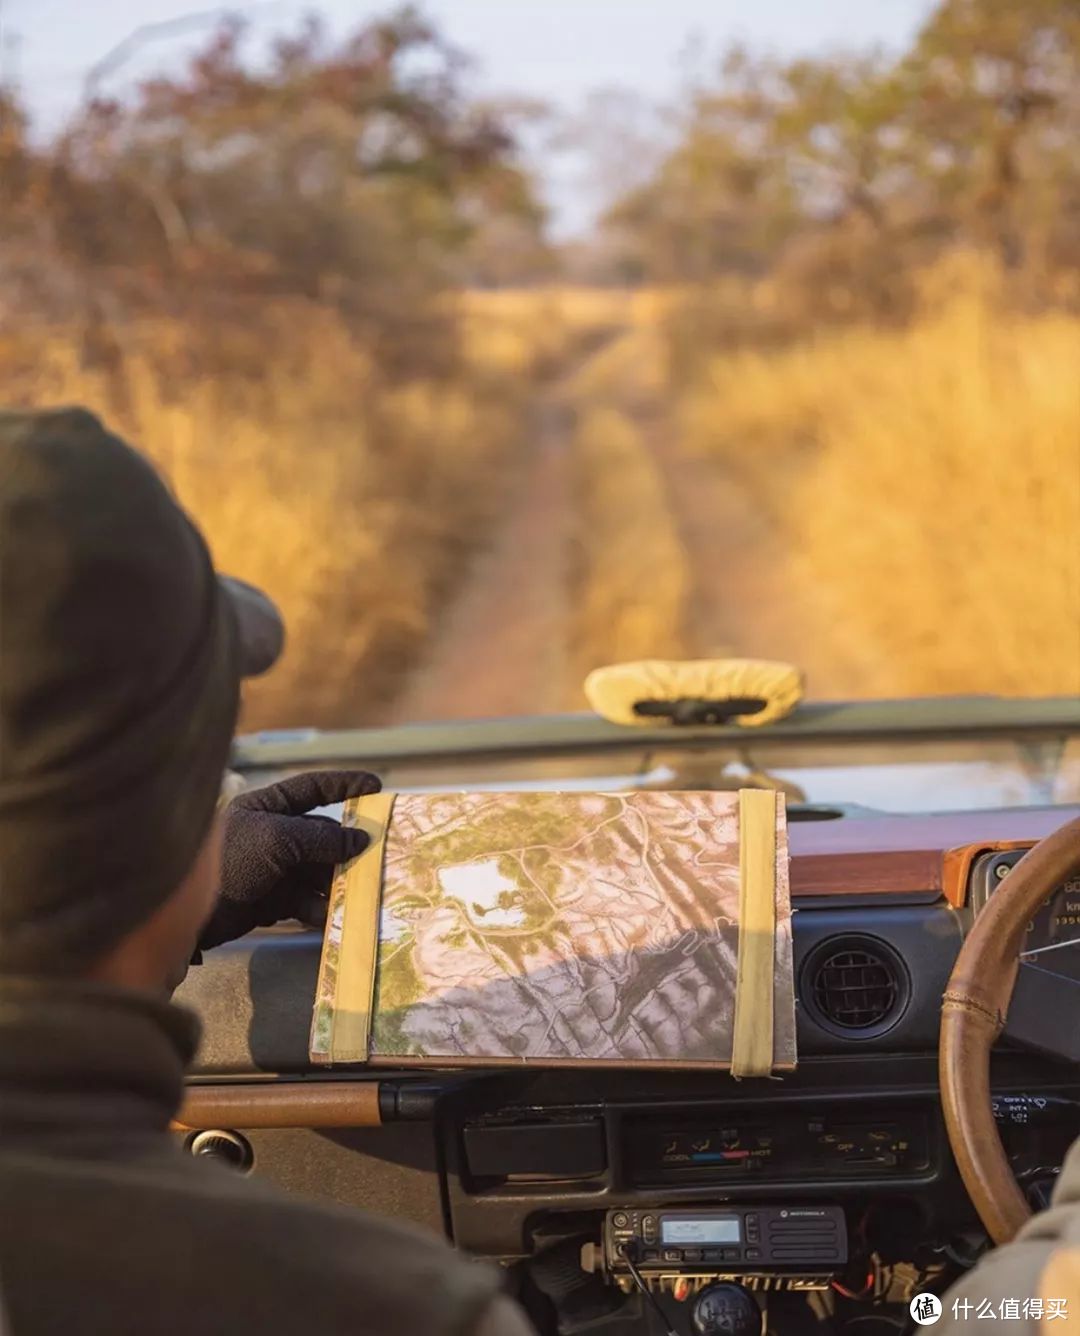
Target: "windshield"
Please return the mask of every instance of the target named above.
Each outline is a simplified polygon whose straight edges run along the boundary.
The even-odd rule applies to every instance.
[[[703,0],[620,8],[597,0],[436,1],[423,10],[370,3],[253,6],[244,19],[191,11],[183,0],[15,3],[0,78],[4,396],[19,403],[84,402],[151,454],[207,534],[219,567],[266,589],[283,610],[289,637],[282,663],[246,688],[242,730],[358,729],[443,720],[550,717],[587,709],[582,682],[595,667],[640,659],[759,658],[795,664],[810,702],[985,695],[1023,698],[1080,696],[1080,316],[1080,24],[1069,6],[965,0],[759,4],[734,11]],[[803,802],[904,810],[1077,800],[1077,755],[1060,741],[878,739],[722,746],[687,761],[677,748],[553,758],[417,759],[401,784],[684,784],[700,764],[710,784],[761,771]]]
[[[824,809],[804,816],[828,820],[833,812],[853,817],[863,811],[910,813],[1080,803],[1080,737],[1069,743],[899,743],[793,748],[709,748],[687,755],[672,749],[619,756],[548,759],[506,757],[484,763],[457,761],[403,763],[388,767],[387,782],[400,791],[466,787],[471,790],[698,788],[774,786],[786,792],[790,811],[803,807]]]

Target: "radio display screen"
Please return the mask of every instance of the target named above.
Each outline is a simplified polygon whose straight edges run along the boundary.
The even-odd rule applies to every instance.
[[[679,1217],[661,1217],[661,1244],[667,1246],[736,1244],[741,1242],[741,1220],[738,1216],[693,1218]]]

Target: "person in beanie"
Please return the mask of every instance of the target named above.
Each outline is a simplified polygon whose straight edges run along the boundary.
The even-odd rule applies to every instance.
[[[223,783],[237,714],[241,676],[267,670],[281,648],[281,622],[259,591],[216,575],[203,539],[149,463],[84,410],[0,414],[0,1274],[4,1317],[15,1336],[160,1336],[246,1332],[365,1336],[528,1336],[527,1323],[488,1269],[465,1262],[437,1239],[360,1213],[304,1201],[186,1155],[168,1132],[199,1037],[197,1019],[168,1000],[198,952],[268,922],[303,915],[327,890],[333,866],[362,852],[364,835],[309,811],[380,787],[371,774],[330,772],[302,775],[222,803]]]

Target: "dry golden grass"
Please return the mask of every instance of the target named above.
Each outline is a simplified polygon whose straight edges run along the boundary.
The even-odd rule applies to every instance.
[[[253,380],[192,378],[168,385],[149,353],[191,336],[168,326],[131,333],[123,368],[127,410],[117,414],[114,384],[80,366],[70,339],[47,336],[35,350],[33,375],[15,388],[23,403],[83,403],[115,423],[156,460],[209,538],[218,566],[261,584],[281,603],[289,629],[289,646],[281,665],[265,682],[251,684],[243,726],[346,725],[370,721],[394,692],[425,638],[438,604],[456,580],[462,560],[490,513],[520,434],[527,385],[494,387],[485,367],[453,383],[417,382],[400,389],[384,386],[340,325],[314,311]]]
[[[777,351],[724,352],[695,325],[693,360],[708,372],[690,385],[667,378],[681,294],[561,288],[464,294],[459,298],[465,361],[452,381],[415,381],[396,389],[381,379],[364,354],[328,312],[281,312],[282,338],[235,330],[246,375],[203,377],[186,371],[197,336],[168,323],[127,334],[120,378],[86,370],[77,360],[72,339],[20,331],[18,348],[4,348],[6,398],[87,404],[114,421],[157,460],[206,532],[222,567],[263,584],[281,603],[291,632],[284,664],[264,683],[253,684],[245,727],[360,724],[377,718],[429,644],[438,609],[456,592],[468,556],[488,536],[512,479],[528,466],[538,402],[566,408],[576,532],[569,653],[576,677],[602,661],[697,652],[701,635],[726,644],[728,592],[703,609],[702,579],[715,594],[721,584],[742,602],[735,646],[750,654],[777,639],[778,616],[809,673],[814,695],[999,691],[1025,694],[1080,691],[1080,320],[1059,314],[1011,315],[998,290],[996,275],[976,262],[937,270],[926,282],[922,317],[908,331],[849,329]],[[683,453],[711,478],[737,479],[725,492],[729,519],[750,498],[749,552],[702,540],[721,526],[706,490],[663,472]],[[750,590],[768,588],[782,607],[757,620]],[[765,568],[777,579],[743,579]]]
[[[475,315],[534,326],[540,317],[573,328],[590,328],[655,321],[674,300],[674,294],[658,289],[635,290],[611,288],[551,285],[543,287],[472,290],[454,295],[455,305],[467,315]]]
[[[1046,694],[1080,692],[1080,321],[1064,314],[1011,315],[999,301],[993,274],[969,261],[939,272],[927,286],[924,314],[905,332],[852,329],[781,353],[717,356],[706,379],[683,402],[679,428],[684,448],[739,474],[774,523],[775,549],[756,558],[783,563],[791,596],[789,616],[799,622],[799,589],[824,590],[840,626],[872,649],[876,680],[863,683],[862,695],[980,692]],[[814,660],[813,638],[829,636],[829,626],[807,625],[808,658]],[[811,679],[818,695],[830,695],[830,683]]]
[[[644,434],[663,388],[663,349],[660,342],[661,319],[671,299],[667,293],[555,287],[543,289],[465,294],[466,330],[484,362],[515,372],[524,366],[559,378],[550,395],[574,424],[570,445],[575,538],[572,565],[572,614],[566,632],[571,677],[567,685],[568,698],[578,701],[582,674],[602,662],[653,655],[678,655],[684,649],[683,624],[689,592],[685,556],[667,500],[664,481]]]
[[[647,657],[678,657],[684,650],[684,623],[689,586],[686,559],[666,497],[664,482],[638,422],[611,407],[585,407],[573,440],[579,505],[579,528],[576,557],[575,624],[570,634],[580,676],[603,663]]]
[[[454,593],[472,548],[490,531],[506,487],[527,450],[531,396],[538,382],[598,341],[641,302],[621,293],[537,292],[465,293],[453,298],[462,333],[463,363],[454,379],[387,385],[333,314],[312,306],[260,309],[258,327],[235,325],[214,332],[215,349],[236,372],[209,377],[198,370],[200,332],[165,320],[112,331],[120,342],[120,364],[111,371],[85,369],[74,337],[62,331],[21,332],[15,346],[2,347],[6,399],[38,405],[80,402],[102,415],[153,457],[208,537],[218,566],[263,585],[281,605],[290,632],[286,656],[271,677],[248,687],[243,727],[356,725],[377,719],[425,648],[441,606]]]
[[[463,322],[467,345],[478,362],[509,374],[531,373],[545,375],[566,371],[576,361],[588,361],[595,350],[632,329],[657,330],[660,319],[672,300],[668,294],[652,290],[628,291],[611,289],[549,286],[544,288],[471,291],[456,295],[454,301]]]

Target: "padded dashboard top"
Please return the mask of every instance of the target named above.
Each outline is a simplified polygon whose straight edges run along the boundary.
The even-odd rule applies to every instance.
[[[945,896],[946,856],[953,849],[977,850],[1034,842],[1077,814],[1075,806],[920,816],[855,817],[790,825],[792,890],[805,902],[793,919],[799,1053],[807,1059],[829,1054],[857,1056],[933,1052],[936,1047],[940,999],[969,919],[963,897]],[[203,965],[192,969],[176,1000],[201,1013],[206,1031],[194,1074],[209,1077],[231,1074],[309,1073],[307,1042],[322,935],[281,928],[262,931],[208,953]],[[894,1026],[857,1036],[839,1036],[819,1024],[809,1003],[807,970],[826,946],[849,944],[853,937],[891,950],[901,961],[906,1001]]]
[[[955,906],[963,904],[970,857],[955,860],[960,876],[948,876],[947,857],[952,851],[969,851],[1032,844],[1080,814],[1079,806],[1052,806],[920,815],[885,815],[790,823],[791,896],[827,896],[939,892]]]

